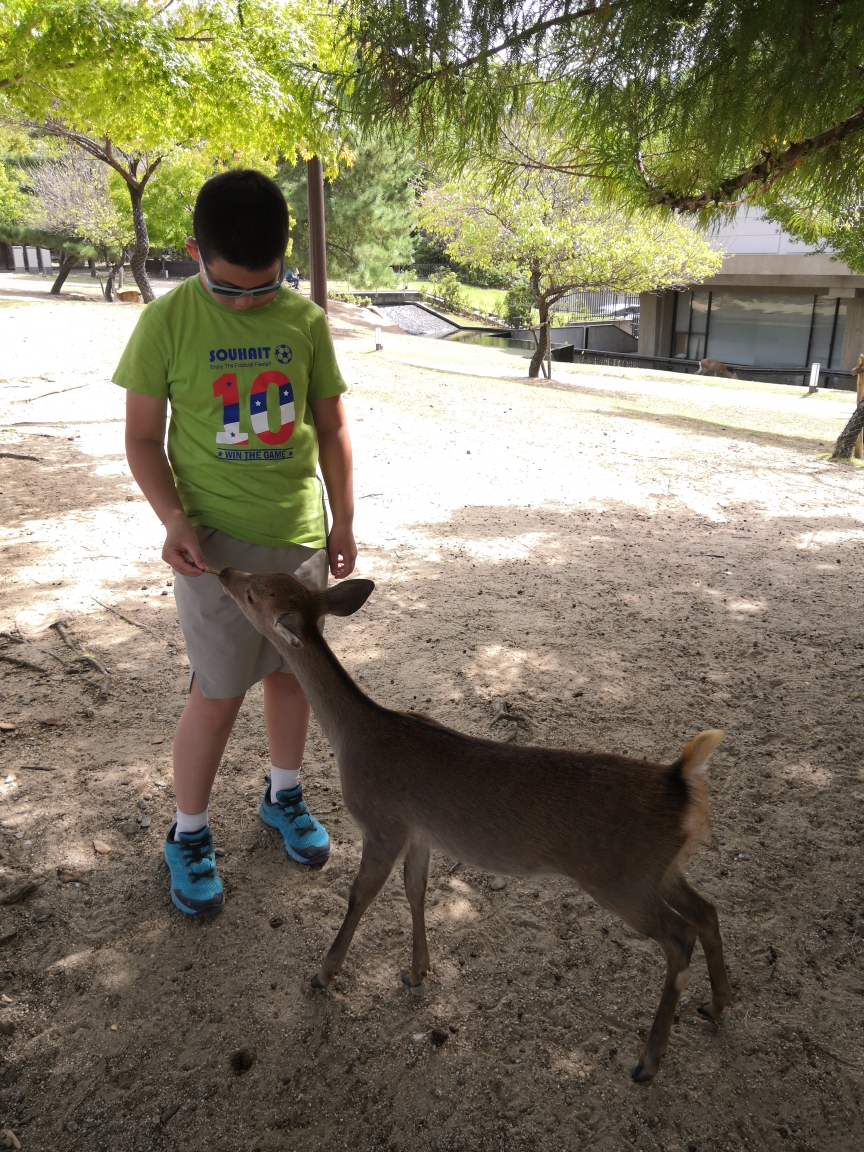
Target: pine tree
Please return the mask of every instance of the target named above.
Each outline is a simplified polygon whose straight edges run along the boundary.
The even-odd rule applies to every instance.
[[[411,263],[413,253],[411,236],[416,220],[416,199],[414,183],[416,164],[409,149],[370,138],[358,146],[353,164],[343,168],[335,179],[325,182],[325,219],[329,277],[345,277],[358,287],[384,286],[396,282],[392,266]],[[286,194],[294,221],[291,234],[293,243],[291,259],[303,270],[308,270],[308,214],[305,165],[285,165],[280,168],[278,178]]]

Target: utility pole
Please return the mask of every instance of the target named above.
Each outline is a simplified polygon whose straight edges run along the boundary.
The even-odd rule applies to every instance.
[[[312,300],[327,312],[327,278],[323,172],[320,158],[316,156],[307,161],[307,187],[309,230],[310,292]]]

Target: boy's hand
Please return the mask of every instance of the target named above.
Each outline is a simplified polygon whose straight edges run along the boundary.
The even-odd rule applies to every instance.
[[[352,525],[340,526],[334,524],[329,534],[327,543],[330,571],[334,578],[339,579],[347,578],[354,569],[357,555],[357,548],[354,538]]]
[[[207,565],[194,528],[183,513],[175,512],[165,522],[166,537],[161,556],[176,572],[185,576],[199,576]]]

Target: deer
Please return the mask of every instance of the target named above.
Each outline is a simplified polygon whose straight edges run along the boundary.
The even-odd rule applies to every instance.
[[[419,996],[431,963],[423,911],[432,849],[488,872],[516,875],[558,874],[576,881],[600,905],[661,946],[667,970],[656,1015],[631,1076],[638,1083],[652,1081],[665,1054],[679,996],[688,983],[690,961],[697,937],[705,953],[712,998],[697,1010],[716,1022],[734,997],[726,969],[716,907],[689,886],[681,869],[710,831],[705,766],[723,735],[719,730],[703,731],[688,742],[674,764],[661,764],[610,753],[514,744],[466,735],[421,714],[388,709],[366,695],[341,664],[321,633],[326,615],[348,616],[360,610],[375,586],[365,579],[347,580],[322,592],[309,589],[287,573],[252,575],[228,567],[217,574],[222,585],[254,627],[274,644],[298,679],[336,756],[345,806],[362,834],[362,853],[343,922],[311,983],[324,991],[341,970],[357,925],[401,858],[413,929],[411,965],[401,980]]]
[[[694,375],[705,375],[738,380],[738,375],[723,364],[716,360],[707,358],[700,361],[700,366]]]

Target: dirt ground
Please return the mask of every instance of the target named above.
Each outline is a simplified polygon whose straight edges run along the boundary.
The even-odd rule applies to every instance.
[[[267,761],[259,690],[249,694],[217,780],[211,813],[228,903],[215,921],[190,924],[171,907],[160,845],[173,813],[170,761],[172,727],[183,706],[186,666],[156,522],[128,474],[122,454],[122,395],[106,381],[139,308],[6,298],[0,306],[4,380],[0,383],[1,627],[0,660],[0,1121],[28,1152],[223,1152],[604,1150],[841,1152],[864,1145],[861,1099],[864,1064],[864,931],[861,587],[855,575],[864,539],[864,475],[820,458],[852,409],[849,396],[802,397],[801,390],[558,365],[551,386],[524,380],[524,362],[494,351],[407,337],[385,327],[383,352],[375,353],[371,316],[337,306],[334,322],[357,453],[359,567],[378,587],[362,613],[327,626],[330,644],[364,689],[385,705],[420,709],[463,731],[491,735],[492,696],[503,695],[523,717],[518,742],[607,749],[667,761],[701,728],[727,731],[709,770],[715,840],[690,865],[690,880],[718,906],[736,1001],[718,1027],[695,1014],[708,986],[699,948],[660,1076],[646,1088],[628,1079],[660,994],[662,954],[559,878],[495,879],[434,856],[428,906],[433,963],[424,999],[410,999],[398,978],[409,957],[410,919],[396,874],[362,922],[342,975],[324,996],[308,983],[342,916],[360,848],[328,746],[313,723],[304,772],[310,804],[331,830],[335,854],[322,871],[301,871],[256,816]],[[110,673],[100,694],[101,674],[49,626],[54,622]]]

